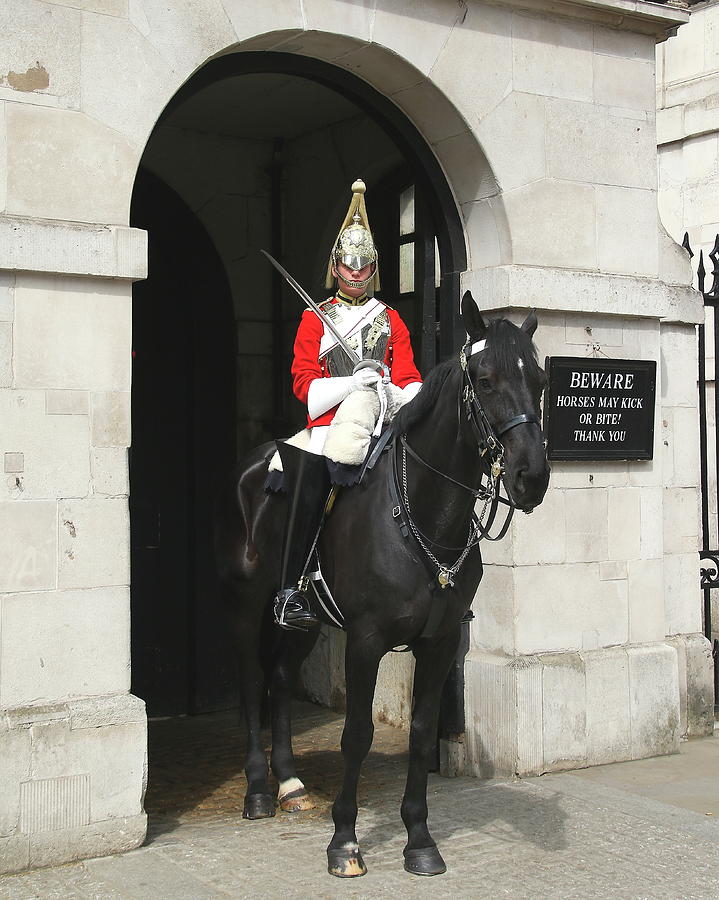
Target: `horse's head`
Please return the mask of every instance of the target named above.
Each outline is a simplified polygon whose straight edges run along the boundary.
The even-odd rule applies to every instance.
[[[546,382],[545,373],[538,363],[532,338],[537,326],[537,316],[531,311],[520,328],[503,318],[485,323],[470,293],[466,292],[462,301],[462,319],[470,340],[467,349],[467,372],[480,412],[484,414],[503,453],[501,460],[504,471],[504,484],[509,496],[516,506],[525,511],[530,511],[542,501],[548,485],[550,471],[546,457],[545,445],[540,422],[540,401]]]

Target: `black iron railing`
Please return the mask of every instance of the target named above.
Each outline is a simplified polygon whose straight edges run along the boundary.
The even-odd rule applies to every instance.
[[[711,643],[714,666],[714,684],[715,710],[719,705],[719,640],[713,638],[712,617],[712,590],[719,588],[719,548],[713,550],[712,541],[719,542],[719,307],[719,233],[709,257],[712,263],[712,284],[709,291],[705,291],[706,272],[703,251],[700,251],[697,269],[697,286],[703,297],[705,306],[713,309],[714,369],[713,373],[714,391],[714,423],[712,428],[707,418],[706,323],[698,325],[698,383],[699,403],[702,546],[700,552],[700,585],[703,596],[703,612],[704,634]],[[690,246],[688,234],[684,235],[683,245],[692,258],[694,254]],[[714,484],[710,485],[710,462],[713,463]],[[713,498],[716,505],[710,516],[710,502]]]

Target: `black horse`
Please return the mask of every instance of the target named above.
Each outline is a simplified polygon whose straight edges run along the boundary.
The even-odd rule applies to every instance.
[[[341,745],[345,768],[343,784],[332,808],[335,831],[327,850],[330,874],[345,877],[366,873],[355,833],[359,772],[373,740],[372,702],[380,659],[394,647],[409,644],[416,658],[408,776],[400,812],[409,837],[404,852],[406,870],[425,875],[444,873],[446,866],[427,828],[426,780],[436,741],[441,690],[459,645],[462,619],[473,600],[482,575],[475,505],[482,497],[486,508],[501,479],[512,506],[528,512],[542,501],[550,477],[538,412],[545,379],[531,339],[538,322],[532,312],[520,328],[502,318],[485,323],[468,292],[462,302],[463,322],[470,338],[459,358],[439,364],[429,375],[417,397],[400,410],[393,424],[394,441],[358,486],[340,491],[319,539],[323,576],[346,620],[346,716]],[[291,744],[290,702],[299,666],[317,635],[281,632],[270,620],[271,599],[279,587],[280,554],[288,501],[286,495],[265,493],[264,484],[273,443],[253,451],[218,511],[217,547],[221,573],[233,597],[233,613],[240,649],[248,747],[245,767],[248,785],[244,817],[259,818],[274,815],[275,802],[268,785],[268,767],[260,736],[260,712],[265,692],[269,692],[272,732],[271,768],[279,783],[282,809],[308,808],[312,802],[296,773]]]

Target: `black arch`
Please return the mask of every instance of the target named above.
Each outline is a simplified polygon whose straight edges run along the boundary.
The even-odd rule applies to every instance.
[[[246,74],[285,74],[305,78],[320,84],[346,97],[376,122],[396,145],[407,161],[412,179],[423,192],[436,228],[441,268],[440,303],[440,358],[445,358],[460,347],[465,336],[459,313],[459,277],[468,265],[462,220],[444,172],[426,140],[407,116],[383,94],[354,74],[327,62],[295,54],[270,51],[245,51],[221,57],[207,63],[177,91],[159,118],[156,128],[175,109],[199,91],[219,81]]]

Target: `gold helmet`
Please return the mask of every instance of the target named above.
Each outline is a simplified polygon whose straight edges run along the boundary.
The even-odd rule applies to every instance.
[[[372,291],[379,290],[380,286],[378,271],[378,255],[369,226],[364,197],[366,186],[362,180],[356,180],[352,186],[353,196],[329,258],[326,281],[326,288],[332,288],[334,284],[333,268],[341,262],[353,269],[360,269],[374,262],[373,274],[362,284]],[[350,283],[359,287],[361,283]]]

